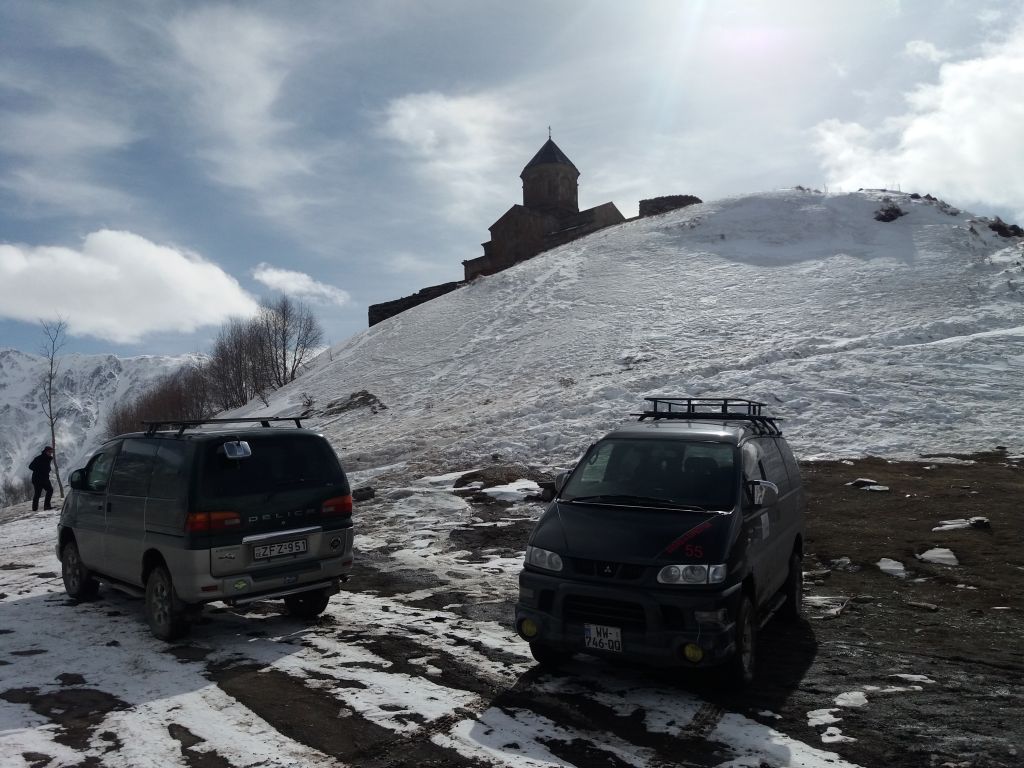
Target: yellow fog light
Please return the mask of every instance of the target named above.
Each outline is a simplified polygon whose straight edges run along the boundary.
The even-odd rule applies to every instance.
[[[519,623],[519,632],[522,637],[526,639],[530,639],[536,637],[539,631],[538,625],[532,619],[526,618]]]
[[[698,663],[703,659],[704,653],[702,649],[697,645],[692,643],[689,643],[684,646],[684,655],[687,660],[692,663]]]

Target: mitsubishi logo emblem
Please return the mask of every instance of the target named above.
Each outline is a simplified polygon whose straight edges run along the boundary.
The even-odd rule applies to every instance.
[[[603,572],[606,575],[612,575],[613,571],[612,565],[608,564],[607,563],[604,567]]]

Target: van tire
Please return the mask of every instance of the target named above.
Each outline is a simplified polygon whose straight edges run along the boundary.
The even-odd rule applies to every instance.
[[[797,622],[802,619],[803,607],[803,582],[802,561],[798,553],[794,551],[791,556],[789,563],[789,570],[783,590],[785,601],[779,609],[779,614],[782,619],[788,622]]]
[[[757,623],[752,603],[748,595],[743,595],[738,606],[735,622],[735,652],[725,667],[726,681],[732,689],[740,689],[749,685],[753,680],[756,668]]]
[[[329,602],[330,596],[326,590],[319,589],[286,596],[284,601],[289,614],[297,618],[308,620],[314,619],[324,612]]]
[[[72,598],[76,600],[84,600],[95,596],[99,588],[99,583],[83,564],[75,539],[70,539],[61,550],[62,576],[66,592]]]
[[[154,636],[165,641],[172,641],[180,638],[188,633],[190,626],[187,620],[185,607],[175,593],[171,576],[166,567],[162,564],[154,567],[150,572],[146,581],[145,596],[145,610],[147,621]]]

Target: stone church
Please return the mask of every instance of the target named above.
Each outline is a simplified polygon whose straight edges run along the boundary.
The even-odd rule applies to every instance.
[[[484,256],[463,262],[466,281],[479,276],[494,274],[544,251],[625,220],[614,204],[610,202],[582,211],[578,208],[578,170],[550,137],[520,174],[523,184],[523,203],[514,205],[489,228],[491,240],[483,244]]]
[[[550,138],[524,168],[520,176],[523,183],[523,202],[512,206],[489,228],[491,239],[483,244],[484,256],[464,261],[464,280],[427,287],[410,296],[370,306],[368,312],[369,326],[373,325],[413,307],[457,289],[477,277],[494,274],[545,251],[626,220],[611,201],[580,212],[578,201],[578,182],[580,171]],[[697,198],[686,194],[640,201],[640,217],[653,215],[701,201]]]

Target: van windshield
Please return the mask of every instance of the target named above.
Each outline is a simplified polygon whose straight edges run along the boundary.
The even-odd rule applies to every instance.
[[[225,441],[206,444],[203,457],[200,485],[200,497],[207,499],[272,493],[292,489],[344,483],[344,477],[336,457],[326,441],[312,436],[291,434],[287,435],[247,436],[243,438],[251,447],[251,456],[239,459],[228,459],[222,446]]]
[[[633,504],[654,507],[698,509],[710,511],[725,511],[734,508],[738,484],[736,446],[727,443],[640,439],[611,438],[602,441],[592,447],[574,471],[559,494],[562,501],[586,503]]]

